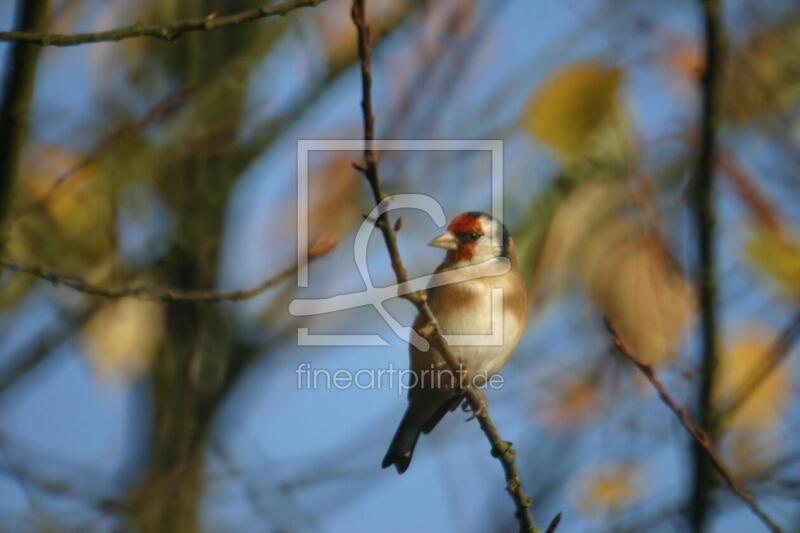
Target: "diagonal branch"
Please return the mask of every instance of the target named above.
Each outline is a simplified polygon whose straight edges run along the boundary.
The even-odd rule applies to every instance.
[[[276,286],[296,272],[296,266],[293,265],[272,278],[268,278],[253,288],[241,290],[221,292],[203,289],[184,290],[173,288],[138,286],[104,286],[93,284],[85,280],[39,266],[0,257],[0,266],[36,277],[56,285],[62,285],[86,294],[109,299],[130,298],[168,302],[190,302],[209,303],[225,301],[238,301],[252,298]],[[309,254],[309,259],[316,256]]]
[[[24,377],[28,376],[48,359],[56,350],[60,346],[87,322],[99,310],[99,305],[95,303],[72,313],[62,313],[62,319],[66,324],[61,327],[59,331],[38,336],[32,344],[24,348],[24,354],[11,357],[11,362],[3,366],[0,372],[0,401],[4,398],[7,392],[15,387]]]
[[[508,490],[516,507],[516,515],[522,532],[538,532],[530,509],[531,499],[524,491],[520,475],[515,464],[515,453],[510,442],[504,440],[488,414],[484,395],[468,383],[463,383],[463,392],[492,448],[492,455],[498,458],[503,466]],[[377,155],[373,147],[375,129],[371,95],[371,43],[370,32],[366,17],[365,0],[353,0],[351,15],[357,31],[362,83],[362,109],[366,146],[364,152],[364,167],[360,167],[371,188],[376,206],[388,196],[382,191],[377,164]],[[410,293],[405,296],[426,320],[427,338],[455,373],[461,368],[459,361],[449,348],[439,328],[438,323],[423,293]],[[398,284],[402,285],[407,282],[408,277],[398,249],[395,230],[389,222],[387,214],[382,214],[375,223],[381,230]]]
[[[259,7],[223,16],[217,16],[213,13],[205,17],[181,20],[165,24],[136,24],[116,29],[91,33],[71,34],[49,34],[26,31],[14,31],[0,32],[0,41],[13,41],[42,46],[55,46],[62,47],[101,42],[117,41],[137,37],[150,37],[173,42],[186,33],[200,31],[213,31],[269,17],[283,16],[296,9],[306,7],[313,7],[326,0],[288,0],[281,3]],[[34,0],[26,0],[32,4]]]
[[[635,365],[655,389],[663,403],[671,410],[699,448],[733,493],[746,504],[757,517],[774,533],[780,533],[781,529],[766,513],[758,504],[752,495],[731,472],[720,456],[707,432],[696,425],[686,411],[680,407],[670,395],[663,384],[656,375],[652,366],[632,354],[614,329],[612,324],[607,321],[607,326],[612,335],[614,344],[618,351]]]

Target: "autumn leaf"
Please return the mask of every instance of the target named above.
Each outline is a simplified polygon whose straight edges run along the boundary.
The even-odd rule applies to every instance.
[[[788,296],[794,298],[800,296],[800,244],[784,236],[760,227],[754,227],[751,236],[745,246],[745,254],[756,267],[767,276]]]
[[[764,356],[768,353],[773,333],[758,327],[750,327],[719,357],[719,366],[715,375],[714,398],[716,404],[720,405],[738,393],[739,389],[763,362]],[[791,373],[786,366],[782,366],[769,374],[750,394],[746,401],[734,412],[725,419],[726,428],[752,430],[763,430],[772,427],[778,420],[789,403],[792,383]],[[788,365],[788,360],[782,365]]]
[[[547,79],[530,98],[521,115],[521,124],[524,130],[535,138],[566,156],[576,155],[583,151],[592,135],[612,112],[616,104],[617,94],[622,77],[622,70],[599,61],[593,60],[572,64],[556,72]]]
[[[796,14],[779,19],[776,23],[763,26],[739,43],[733,43],[727,55],[727,62],[724,72],[724,116],[734,124],[742,125],[790,111],[800,96],[800,59],[796,51],[800,44],[800,17]],[[681,87],[696,89],[698,80],[705,68],[701,50],[697,43],[684,34],[670,35],[662,48],[665,52],[661,59],[665,67],[672,73],[677,74],[678,81],[691,83],[681,83]]]
[[[42,209],[66,238],[98,240],[96,234],[97,229],[108,225],[112,216],[110,207],[111,201],[108,188],[103,180],[96,179],[100,170],[99,164],[92,162],[87,163],[81,155],[68,153],[55,146],[44,146],[25,153],[25,170],[20,181],[22,189],[28,193],[28,202],[22,209]]]
[[[630,462],[616,462],[604,465],[588,476],[584,476],[578,492],[577,503],[576,507],[584,514],[588,516],[602,516],[616,513],[635,502],[642,497],[643,489],[639,466]]]
[[[616,207],[618,190],[612,185],[604,181],[584,183],[561,202],[551,221],[537,262],[534,268],[530,289],[541,302],[553,296],[566,286],[577,251],[587,237],[597,220],[607,215],[609,210]]]
[[[593,232],[586,242],[581,255],[581,274],[592,301],[612,324],[628,348],[641,359],[652,364],[662,363],[674,357],[685,329],[692,315],[694,300],[692,288],[657,234],[643,230],[624,217],[618,215],[609,218]]]
[[[684,330],[692,315],[694,300],[691,287],[656,231],[644,228],[618,213],[625,204],[620,187],[612,182],[593,181],[581,185],[560,205],[551,222],[532,281],[532,288],[543,298],[566,285],[573,270],[577,273],[577,279],[586,290],[592,302],[612,324],[633,353],[652,364],[670,360],[676,353]]]
[[[747,480],[755,478],[761,475],[777,460],[781,442],[775,435],[759,431],[751,431],[731,430],[722,435],[719,446],[720,452],[736,477],[742,480]]]
[[[561,380],[556,384],[547,388],[546,394],[547,403],[536,411],[536,415],[547,424],[555,428],[567,428],[581,425],[591,421],[600,413],[599,407],[601,400],[600,380],[593,377],[581,376],[572,376]]]
[[[82,337],[92,369],[95,375],[102,379],[119,378],[127,383],[131,383],[146,373],[153,357],[161,342],[164,332],[164,307],[159,303],[133,299],[122,299],[108,304],[93,317],[84,329]]]

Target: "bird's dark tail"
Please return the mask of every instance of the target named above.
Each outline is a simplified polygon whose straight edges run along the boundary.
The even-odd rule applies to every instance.
[[[456,408],[464,397],[459,395],[454,397],[445,397],[442,401],[430,400],[418,402],[411,401],[397,429],[382,463],[383,469],[395,464],[398,473],[402,474],[409,466],[420,433],[429,433],[438,423],[447,412]]]
[[[411,461],[414,449],[422,429],[423,424],[412,410],[413,405],[409,405],[397,429],[384,458],[382,464],[382,468],[386,468],[392,465],[396,467],[398,473],[401,474],[406,471]]]

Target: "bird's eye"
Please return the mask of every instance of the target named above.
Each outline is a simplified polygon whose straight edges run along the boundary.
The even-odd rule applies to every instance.
[[[477,232],[473,231],[472,231],[467,234],[469,241],[476,241],[478,240],[480,236]]]

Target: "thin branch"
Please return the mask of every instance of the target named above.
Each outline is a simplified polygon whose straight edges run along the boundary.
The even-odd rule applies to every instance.
[[[606,321],[608,328],[612,335],[614,344],[618,351],[637,367],[657,392],[660,399],[671,410],[699,448],[733,493],[746,504],[757,517],[774,533],[780,533],[781,529],[766,513],[758,504],[754,498],[732,473],[728,466],[724,462],[715,448],[712,440],[707,432],[696,425],[686,411],[680,407],[670,395],[663,384],[656,375],[651,365],[641,360],[629,351],[624,342],[614,329],[612,324]]]
[[[561,521],[562,517],[562,513],[560,511],[552,520],[549,525],[545,533],[555,533]]]
[[[463,392],[467,401],[491,445],[492,455],[499,459],[503,467],[506,480],[506,487],[514,502],[521,532],[539,532],[535,525],[531,510],[531,498],[525,493],[520,476],[515,464],[515,452],[510,442],[503,440],[499,432],[488,414],[485,398],[480,391],[465,382]],[[386,197],[381,187],[377,164],[377,155],[373,147],[375,136],[375,127],[371,96],[371,43],[370,32],[366,17],[365,0],[353,0],[351,15],[356,27],[361,70],[362,88],[362,100],[361,104],[363,117],[365,146],[363,172],[371,188],[376,205],[381,203]],[[426,330],[428,339],[450,368],[455,371],[461,367],[457,358],[450,350],[439,328],[438,323],[423,293],[411,293],[403,296],[414,304],[427,323]],[[389,222],[388,215],[382,214],[376,224],[381,230],[390,258],[391,264],[398,284],[403,285],[408,279],[399,251],[396,240],[396,231]]]
[[[130,298],[168,302],[197,302],[206,303],[226,301],[238,301],[252,298],[274,287],[292,275],[296,272],[296,266],[293,265],[271,278],[266,279],[258,285],[249,289],[223,292],[203,289],[196,289],[184,290],[172,288],[137,286],[122,286],[118,287],[95,285],[77,277],[71,276],[39,266],[0,257],[0,266],[33,276],[56,285],[62,285],[83,293],[109,299]],[[310,254],[309,259],[316,257]]]
[[[218,17],[215,12],[202,18],[187,19],[164,24],[143,24],[139,23],[116,29],[97,32],[67,35],[63,34],[48,34],[25,31],[16,31],[0,32],[0,41],[13,41],[42,46],[52,46],[65,47],[91,43],[116,41],[137,37],[151,37],[171,42],[176,40],[186,33],[198,31],[214,31],[268,17],[283,16],[296,9],[315,6],[326,0],[290,0],[277,4],[264,6]]]
[[[20,155],[27,136],[28,114],[34,86],[36,69],[40,50],[17,42],[10,48],[7,72],[0,97],[0,252],[4,247],[5,240],[3,236],[5,221],[18,168]],[[25,30],[37,30],[43,25],[47,15],[48,0],[18,0],[18,15],[16,27]]]
[[[696,230],[699,266],[697,276],[701,315],[700,319],[702,352],[699,373],[699,389],[698,412],[700,427],[705,431],[710,442],[714,441],[715,429],[712,425],[712,390],[717,363],[718,339],[715,240],[714,164],[716,157],[716,131],[719,114],[721,87],[719,83],[721,75],[723,30],[721,20],[721,0],[697,0],[702,12],[705,47],[705,68],[702,78],[702,109],[699,153],[692,185],[690,204]],[[695,443],[693,451],[694,474],[689,519],[694,531],[702,531],[709,505],[712,477],[705,451],[701,445]]]
[[[720,154],[718,162],[725,175],[733,184],[742,200],[759,223],[775,235],[780,235],[783,227],[783,217],[778,205],[766,198],[764,192],[759,190],[755,177],[750,175],[739,160],[733,150],[727,150]]]

